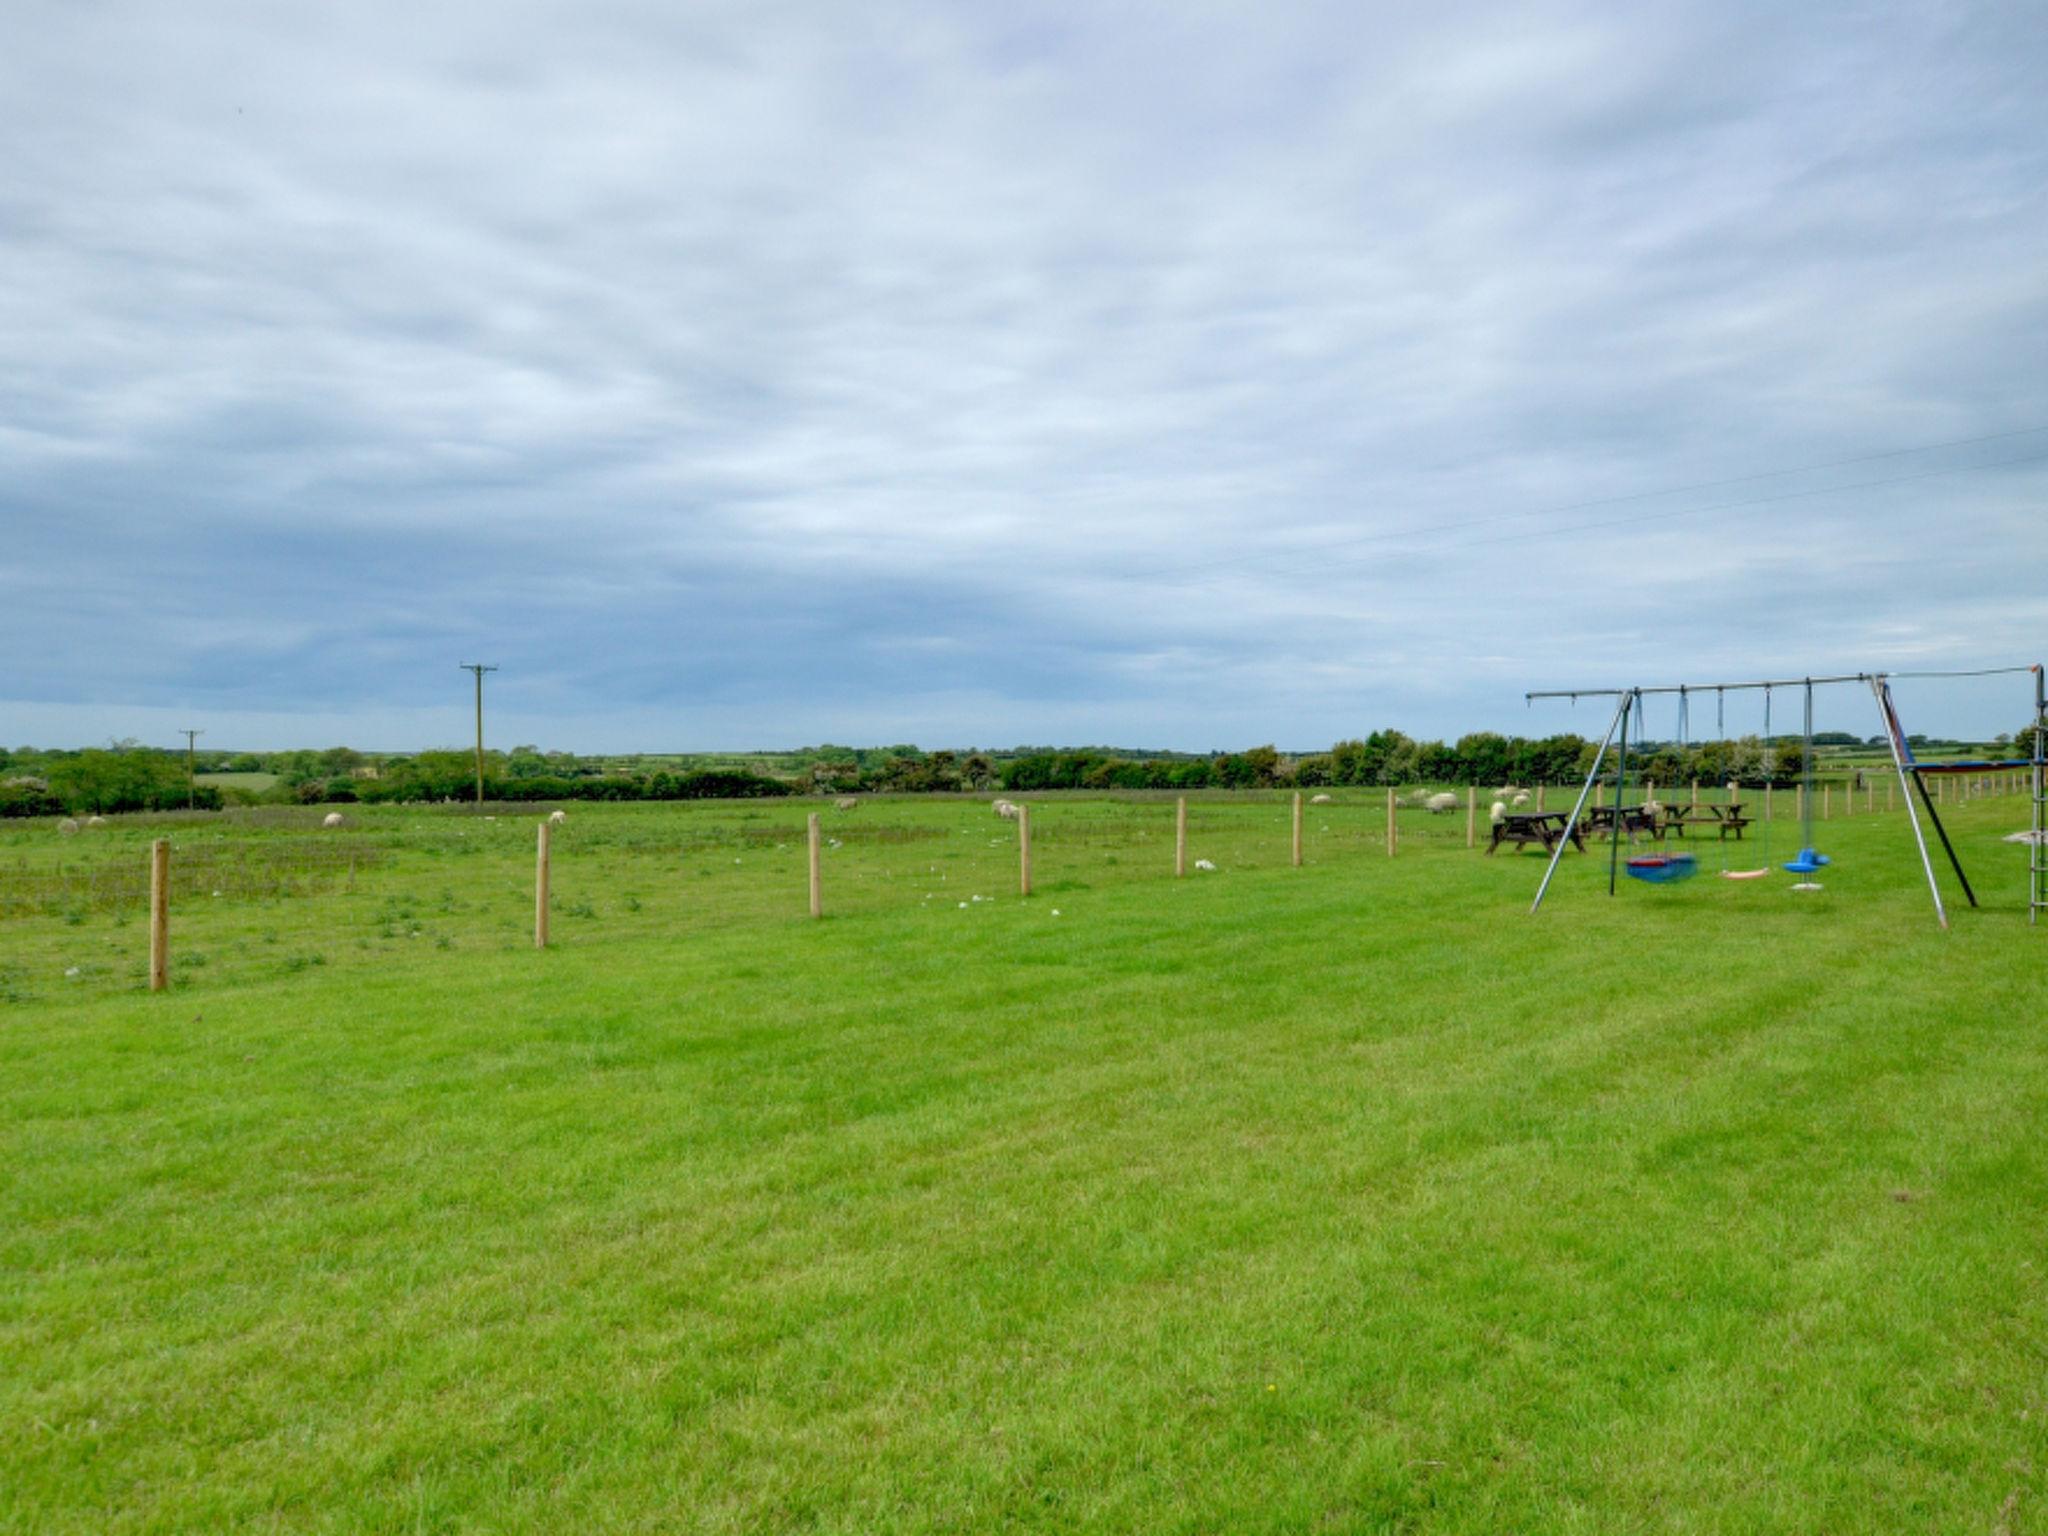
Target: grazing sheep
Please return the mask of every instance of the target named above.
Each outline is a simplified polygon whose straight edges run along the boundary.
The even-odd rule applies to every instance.
[[[1526,806],[1530,801],[1531,797],[1528,792],[1522,791],[1515,794],[1512,801],[1513,807],[1520,808]]]
[[[88,818],[84,825],[89,829],[105,827],[108,823],[105,817],[94,815]]]
[[[1425,803],[1427,809],[1434,814],[1445,814],[1456,810],[1459,796],[1451,792],[1440,792],[1429,796]]]
[[[835,809],[842,811],[850,811],[856,809],[860,803],[857,797],[849,796],[842,796],[835,800]]]
[[[566,820],[566,811],[557,808],[547,818],[550,825],[557,826],[565,824]]]
[[[61,834],[70,835],[78,833],[80,829],[80,824],[76,819],[66,818],[60,822],[58,830]]]
[[[323,828],[338,828],[343,826],[345,820],[341,812],[330,812],[325,815],[322,822]]]
[[[1646,814],[1653,818],[1662,816],[1665,808],[1662,803],[1654,799],[1646,800],[1643,808]]]
[[[1195,860],[1195,868],[1200,871],[1213,872],[1218,868],[1211,860],[1204,858]]]
[[[1508,807],[1505,802],[1497,799],[1492,803],[1489,814],[1489,820],[1493,823],[1498,823],[1504,819],[1508,811]]]
[[[1326,804],[1332,802],[1332,796],[1326,793],[1319,793],[1312,796],[1310,800],[1310,804]]]
[[[1006,799],[999,799],[993,803],[993,809],[996,815],[1003,819],[1016,819],[1019,813],[1019,807]]]

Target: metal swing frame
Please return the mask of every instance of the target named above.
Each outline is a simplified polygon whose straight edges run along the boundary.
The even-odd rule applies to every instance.
[[[1524,699],[1616,698],[1616,709],[1532,901],[1531,916],[1539,910],[1600,775],[1609,749],[1619,734],[1614,823],[1610,839],[1609,896],[1616,894],[1630,716],[1640,719],[1645,695],[1680,694],[1682,705],[1691,693],[1802,687],[1808,691],[1806,769],[1810,776],[1812,761],[1810,703],[1812,688],[1849,684],[1867,685],[1879,712],[1939,927],[1948,932],[1950,923],[1915,800],[1916,792],[1970,906],[1977,906],[1976,896],[1924,782],[1925,774],[2025,767],[2030,774],[2029,924],[2038,925],[2041,912],[2048,909],[2048,686],[2041,663],[2031,665],[1954,671],[1867,672],[1811,677],[1694,684],[1539,690],[1527,692]],[[2032,675],[2034,716],[2032,751],[2028,758],[1977,764],[1920,764],[1914,761],[1889,687],[1893,678],[1952,678],[2026,673]]]

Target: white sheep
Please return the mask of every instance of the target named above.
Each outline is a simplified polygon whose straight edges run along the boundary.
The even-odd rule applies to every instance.
[[[566,811],[559,809],[552,811],[547,819],[551,826],[559,826],[566,823]]]
[[[857,797],[850,796],[842,796],[835,800],[835,809],[842,811],[850,811],[856,809],[860,803]]]
[[[1213,872],[1218,868],[1213,862],[1205,858],[1195,860],[1195,868],[1200,871]]]
[[[87,829],[102,828],[109,824],[105,817],[94,815],[88,818],[84,824]]]
[[[1489,815],[1490,823],[1500,823],[1508,813],[1508,806],[1504,801],[1496,799],[1491,805]]]
[[[1327,804],[1332,802],[1332,796],[1326,793],[1319,793],[1312,796],[1310,800],[1310,804]]]
[[[1446,814],[1455,810],[1459,797],[1453,792],[1439,792],[1429,796],[1425,803],[1427,809],[1434,814]]]
[[[80,832],[80,824],[76,819],[66,818],[60,822],[58,829],[61,834],[72,835]]]
[[[1525,807],[1530,801],[1531,797],[1527,791],[1516,792],[1511,803],[1517,808]]]
[[[999,799],[993,803],[994,814],[1003,819],[1016,819],[1019,813],[1019,807],[1006,799]]]
[[[323,828],[341,828],[345,823],[345,819],[341,812],[328,812],[323,819],[322,824]]]

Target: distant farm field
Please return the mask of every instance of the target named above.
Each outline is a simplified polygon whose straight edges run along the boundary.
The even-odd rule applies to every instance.
[[[265,772],[215,772],[195,774],[196,782],[203,785],[211,785],[222,789],[233,788],[259,793],[273,788],[278,781],[278,775]]]
[[[1284,796],[1193,799],[1189,856],[1217,866],[1174,880],[1170,796],[1034,800],[1035,895],[1017,895],[1017,828],[974,799],[574,806],[554,836],[552,948],[531,947],[535,811],[350,807],[332,832],[315,807],[134,819],[70,836],[49,822],[0,825],[0,1529],[43,1532],[384,1531],[1855,1532],[2027,1530],[2048,1522],[2048,932],[2027,927],[2018,795],[1947,808],[1984,907],[1936,929],[1902,809],[1825,822],[1823,892],[1713,877],[1762,862],[1763,842],[1692,841],[1702,878],[1607,896],[1604,854],[1569,854],[1545,911],[1527,915],[1541,860],[1466,851],[1463,816],[1406,810],[1394,859],[1376,791],[1343,791],[1305,816],[1305,867],[1289,868]],[[141,871],[151,837],[173,839],[172,990],[146,993]],[[806,917],[804,816],[823,812],[825,920]],[[1777,862],[1797,847],[1781,798],[1767,847]]]

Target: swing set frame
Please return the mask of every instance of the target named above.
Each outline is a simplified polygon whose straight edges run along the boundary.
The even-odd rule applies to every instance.
[[[1645,696],[1678,694],[1683,704],[1690,695],[1795,688],[1806,690],[1805,765],[1811,774],[1812,690],[1817,687],[1860,685],[1870,688],[1904,796],[1910,824],[1939,926],[1947,932],[1950,921],[1915,801],[1915,792],[1971,907],[1978,901],[1925,783],[1926,776],[2023,769],[2030,772],[2031,841],[2028,921],[2033,926],[2048,903],[2048,826],[2044,826],[2044,806],[2048,806],[2048,700],[2042,664],[2033,665],[1952,671],[1864,672],[1824,676],[1695,684],[1538,690],[1525,693],[1525,699],[1615,698],[1617,706],[1530,907],[1533,916],[1541,907],[1565,850],[1597,783],[1610,746],[1619,738],[1613,829],[1610,837],[1609,896],[1617,893],[1630,720],[1641,721]],[[1915,760],[1890,690],[1893,678],[1960,678],[2011,674],[2032,676],[2034,720],[2031,756],[2004,760],[1922,764]]]

